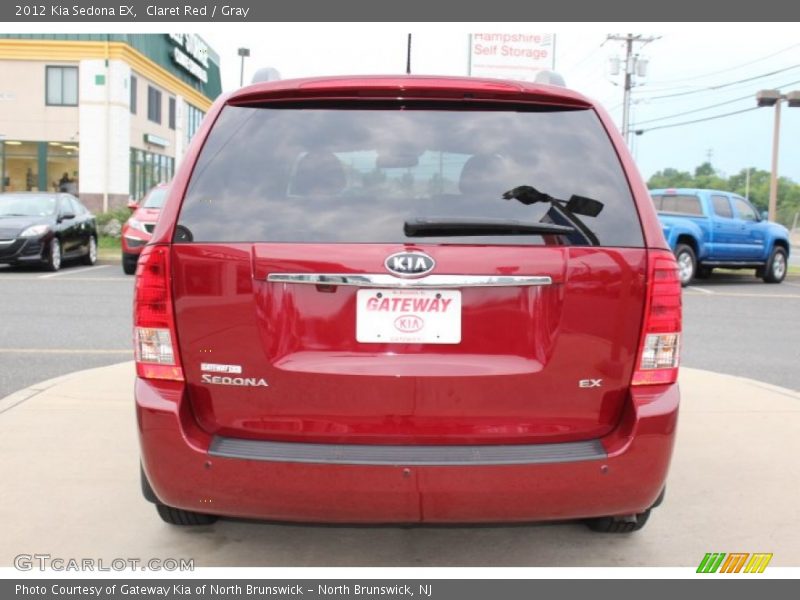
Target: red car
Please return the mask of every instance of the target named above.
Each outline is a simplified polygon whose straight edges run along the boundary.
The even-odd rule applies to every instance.
[[[132,202],[127,206],[134,212],[123,226],[121,234],[122,242],[122,263],[123,271],[129,275],[135,274],[137,262],[143,248],[150,240],[160,213],[167,195],[168,184],[157,184],[138,202]]]
[[[582,519],[598,531],[627,532],[640,529],[663,497],[677,422],[681,292],[675,260],[667,245],[646,188],[615,125],[604,110],[575,91],[541,84],[453,77],[389,76],[307,79],[256,84],[220,98],[208,114],[172,184],[152,241],[140,256],[135,287],[134,331],[137,372],[135,392],[141,450],[143,491],[165,521],[178,525],[207,524],[219,516],[296,521],[387,523],[475,523]]]

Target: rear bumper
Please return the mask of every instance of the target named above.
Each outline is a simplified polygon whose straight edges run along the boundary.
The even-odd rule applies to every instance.
[[[472,458],[456,451],[442,451],[443,447],[379,448],[373,454],[359,446],[354,454],[324,448],[318,453],[302,444],[268,444],[216,438],[199,429],[185,399],[183,383],[150,381],[137,378],[135,389],[142,460],[146,475],[158,499],[165,504],[187,510],[238,517],[295,521],[385,523],[511,522],[557,520],[638,513],[652,506],[664,486],[674,443],[679,400],[678,385],[635,388],[616,430],[599,440],[575,444],[551,444],[545,453],[532,446],[492,446]],[[367,457],[357,461],[352,456]]]

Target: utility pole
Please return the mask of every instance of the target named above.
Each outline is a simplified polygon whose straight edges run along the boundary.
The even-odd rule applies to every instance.
[[[630,146],[630,115],[631,91],[634,86],[634,75],[638,74],[643,77],[646,66],[646,61],[639,61],[638,54],[634,56],[634,44],[647,44],[660,38],[658,37],[645,37],[639,34],[627,34],[625,35],[607,35],[607,41],[620,41],[625,42],[626,53],[624,63],[624,90],[623,99],[622,134],[627,144]]]

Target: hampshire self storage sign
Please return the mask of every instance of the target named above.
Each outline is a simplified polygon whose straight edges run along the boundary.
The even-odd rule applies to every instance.
[[[533,80],[538,72],[544,69],[552,69],[554,65],[555,34],[523,33],[475,33],[470,35],[469,72],[471,76],[526,80]]]

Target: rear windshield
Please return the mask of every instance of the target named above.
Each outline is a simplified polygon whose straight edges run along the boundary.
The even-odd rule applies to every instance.
[[[447,110],[406,107],[360,109],[227,107],[221,113],[198,159],[182,207],[175,241],[214,242],[325,242],[519,244],[543,244],[540,234],[499,235],[496,230],[468,235],[407,236],[405,222],[420,219],[454,220],[551,223],[573,227],[582,235],[547,235],[558,243],[642,247],[643,241],[640,223],[624,173],[610,141],[596,114],[590,110]]]
[[[703,212],[699,197],[695,195],[678,195],[671,194],[667,195],[656,195],[652,196],[657,211],[665,213],[686,215],[691,216],[703,216]]]

